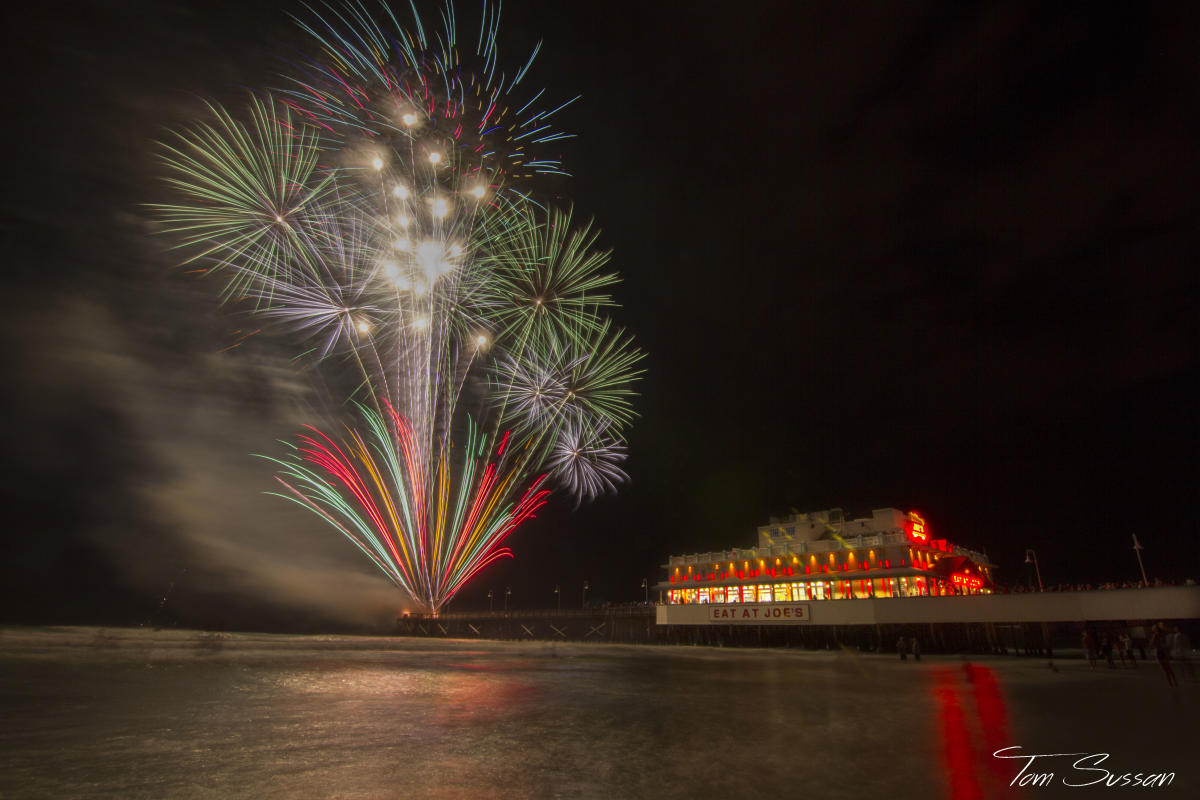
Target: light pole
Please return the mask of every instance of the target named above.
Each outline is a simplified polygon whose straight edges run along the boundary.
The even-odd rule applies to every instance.
[[[644,599],[644,605],[648,605],[648,578],[643,578],[641,582],[641,588],[643,589]]]
[[[505,596],[505,601],[504,608],[506,614],[508,610],[509,598],[511,595],[511,587],[506,587]]]
[[[489,613],[494,613],[493,590],[489,589],[487,595],[489,602]]]
[[[589,583],[585,580],[582,587],[582,607],[586,609],[586,595],[589,588]]]
[[[554,589],[554,593],[556,598],[556,603],[557,611],[561,613],[561,597],[560,586],[556,585]]]
[[[1144,588],[1149,586],[1141,553],[1144,548],[1141,546],[1135,533],[1132,538],[1134,544],[1133,549],[1136,553],[1142,578],[1142,584]]]
[[[1044,592],[1044,589],[1040,573],[1040,569],[1035,551],[1031,549],[1027,549],[1025,552],[1025,563],[1028,564],[1032,563],[1034,565],[1036,574],[1038,579],[1039,592]]]

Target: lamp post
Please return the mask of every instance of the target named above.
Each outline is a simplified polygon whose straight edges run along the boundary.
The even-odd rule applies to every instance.
[[[1025,552],[1025,563],[1028,564],[1032,563],[1034,565],[1036,574],[1038,579],[1039,592],[1044,592],[1044,589],[1040,573],[1040,569],[1035,551],[1031,549],[1027,549]]]
[[[1141,553],[1144,548],[1138,540],[1136,534],[1132,534],[1133,545],[1133,549],[1136,553],[1142,578],[1142,584],[1144,588],[1149,586]]]
[[[648,578],[643,578],[641,582],[641,588],[643,589],[644,599],[644,605],[648,605]]]
[[[494,604],[493,597],[494,595],[493,590],[489,589],[487,595],[489,602],[489,613],[494,613]]]
[[[509,598],[511,595],[511,587],[506,587],[505,595],[505,599],[504,610],[506,614],[508,611]]]
[[[586,595],[589,588],[589,583],[585,580],[582,587],[582,607],[586,609]]]
[[[561,599],[560,586],[556,585],[554,589],[554,593],[556,598],[556,603],[557,611],[561,613]]]

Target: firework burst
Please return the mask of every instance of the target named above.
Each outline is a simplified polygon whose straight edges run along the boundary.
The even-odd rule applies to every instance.
[[[621,468],[626,456],[626,449],[617,438],[607,436],[605,427],[595,432],[578,423],[572,423],[564,427],[554,441],[546,461],[552,479],[566,487],[580,500],[591,500],[604,493],[615,490],[628,478]]]
[[[433,473],[425,475],[420,443],[409,421],[387,406],[385,418],[365,406],[358,409],[369,433],[365,437],[351,428],[340,442],[314,428],[300,437],[290,456],[272,460],[279,468],[278,481],[288,492],[278,494],[315,512],[348,539],[400,588],[436,609],[454,595],[471,577],[498,559],[511,556],[511,550],[500,545],[511,532],[546,502],[545,475],[537,477],[526,487],[519,486],[526,459],[510,447],[506,436],[490,454],[487,439],[468,417],[466,439],[458,455],[444,448],[433,462]]]
[[[641,351],[605,317],[616,278],[591,224],[575,225],[572,210],[547,207],[536,201],[539,175],[564,172],[558,161],[537,151],[564,137],[549,121],[566,103],[543,105],[545,91],[521,93],[534,56],[515,69],[503,70],[497,48],[498,11],[485,5],[472,63],[461,62],[454,9],[446,5],[437,31],[415,16],[406,27],[382,4],[373,15],[362,4],[328,5],[298,22],[314,45],[279,88],[252,97],[244,120],[214,105],[211,120],[178,133],[161,157],[179,202],[156,207],[191,262],[225,277],[223,298],[301,341],[310,360],[349,359],[362,375],[351,405],[360,424],[336,439],[312,427],[277,464],[282,496],[309,508],[347,538],[394,583],[434,613],[483,568],[512,553],[501,543],[545,502],[552,484],[580,501],[613,490],[625,480],[623,432],[634,418],[632,385],[640,373]]]

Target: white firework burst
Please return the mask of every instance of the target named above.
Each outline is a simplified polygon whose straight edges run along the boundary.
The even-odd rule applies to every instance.
[[[620,467],[626,458],[626,447],[617,440],[607,435],[604,429],[592,431],[580,425],[570,424],[563,427],[550,451],[546,464],[553,479],[572,493],[578,501],[591,500],[610,491],[616,491],[617,487],[627,481],[629,476]]]

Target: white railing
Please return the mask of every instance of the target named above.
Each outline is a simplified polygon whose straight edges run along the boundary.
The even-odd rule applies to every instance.
[[[830,540],[794,541],[756,548],[735,548],[729,551],[719,551],[669,556],[667,567],[743,561],[794,554],[826,553],[843,549],[843,543],[835,538]],[[860,535],[845,539],[846,544],[855,549],[881,547],[904,543],[908,540],[904,533],[878,533],[870,535]],[[987,557],[978,551],[954,545],[950,549],[951,555],[962,555],[981,563],[987,563]]]

